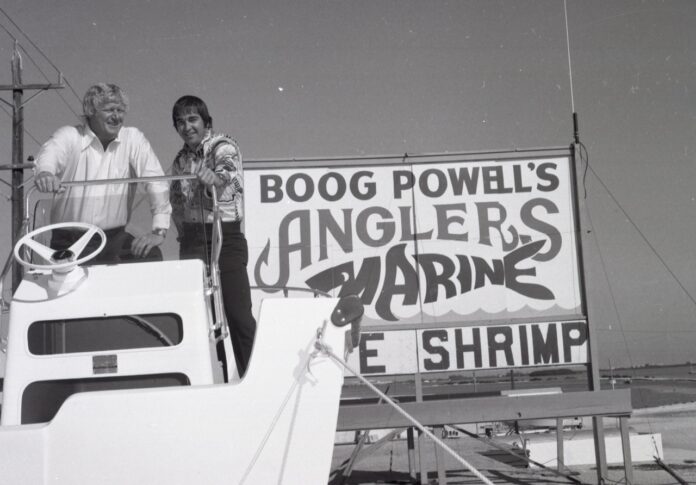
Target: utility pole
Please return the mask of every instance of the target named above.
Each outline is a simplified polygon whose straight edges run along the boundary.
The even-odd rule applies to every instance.
[[[4,102],[12,107],[13,113],[12,160],[11,168],[12,178],[12,249],[21,236],[19,232],[24,216],[24,191],[23,187],[24,179],[24,169],[33,167],[32,165],[23,163],[24,131],[24,124],[23,111],[24,105],[36,96],[49,89],[60,89],[64,87],[62,80],[62,74],[59,75],[59,84],[22,84],[22,60],[17,40],[15,42],[11,65],[12,73],[12,85],[0,85],[0,91],[13,91],[13,102],[9,103],[0,98]],[[14,262],[12,272],[12,291],[16,289],[22,277],[20,264]],[[25,90],[34,90],[39,91],[23,102],[22,98]]]

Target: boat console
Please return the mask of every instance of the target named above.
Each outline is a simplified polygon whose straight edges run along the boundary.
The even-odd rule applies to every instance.
[[[98,390],[175,385],[198,385],[222,382],[222,373],[215,354],[214,342],[209,338],[210,306],[206,297],[205,268],[200,260],[154,262],[125,265],[80,266],[102,249],[105,238],[100,229],[84,224],[78,224],[87,231],[67,252],[73,255],[68,261],[56,261],[55,251],[31,239],[47,230],[69,226],[58,224],[29,233],[18,242],[15,249],[16,259],[31,270],[18,287],[11,306],[3,405],[0,420],[2,425],[49,421],[67,397],[82,390]],[[23,258],[21,250],[26,244],[42,255],[48,264],[35,264]],[[102,243],[96,251],[84,257],[80,254],[92,235],[101,233]]]
[[[11,301],[3,400],[0,418],[0,464],[4,483],[182,483],[323,483],[329,473],[344,370],[320,350],[328,348],[339,355],[357,343],[362,306],[358,298],[270,298],[261,303],[254,349],[244,378],[237,377],[230,345],[227,358],[232,369],[230,382],[225,382],[216,352],[217,336],[210,276],[201,260],[188,260],[88,266],[81,252],[87,240],[100,232],[85,226],[86,234],[62,255],[33,239],[38,233],[28,233],[15,248],[16,259],[29,268]],[[26,245],[46,262],[38,265],[21,253]]]

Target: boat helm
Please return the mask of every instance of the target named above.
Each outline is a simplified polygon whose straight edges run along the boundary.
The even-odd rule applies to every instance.
[[[15,258],[20,264],[29,269],[51,271],[51,276],[48,282],[49,288],[57,294],[64,294],[72,289],[84,279],[85,271],[80,265],[96,257],[102,250],[106,243],[106,235],[102,229],[91,224],[75,222],[52,224],[30,232],[22,237],[15,246],[14,251]],[[36,237],[56,229],[85,229],[84,234],[67,249],[55,250],[35,240]],[[100,236],[100,243],[97,249],[83,256],[82,254],[88,244],[95,234]],[[41,258],[48,264],[38,264],[28,258],[25,248],[29,248]]]

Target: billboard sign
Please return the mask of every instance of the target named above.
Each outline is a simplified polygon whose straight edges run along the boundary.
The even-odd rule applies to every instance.
[[[588,345],[587,324],[585,320],[518,324],[435,328],[407,330],[366,332],[362,334],[359,351],[351,353],[347,363],[364,375],[389,375],[440,372],[489,370],[493,369],[584,364],[588,362]]]
[[[309,288],[337,296],[353,293],[360,295],[366,309],[363,327],[390,330],[505,323],[518,320],[572,320],[582,316],[572,177],[572,158],[568,153],[549,156],[469,157],[390,163],[280,163],[272,164],[252,163],[245,165],[246,234],[250,247],[249,274],[253,285],[267,288],[266,297],[283,287]]]

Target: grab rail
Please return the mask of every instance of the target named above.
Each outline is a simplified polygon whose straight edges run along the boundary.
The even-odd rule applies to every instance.
[[[13,251],[14,248],[10,248],[10,251],[5,261],[2,271],[0,274],[0,312],[3,312],[9,310],[9,304],[5,300],[3,296],[4,288],[4,282],[9,272],[12,267]],[[20,237],[29,231],[27,229],[28,219],[24,218],[20,227],[18,236]]]
[[[192,180],[198,177],[194,174],[186,175],[170,175],[143,177],[101,179],[81,181],[71,181],[61,182],[61,186],[66,187],[100,185],[138,183],[144,183],[181,180]],[[221,246],[222,238],[220,227],[220,217],[216,192],[213,190],[212,204],[213,202],[213,233],[214,247],[218,248],[217,253],[213,252],[211,256],[211,266],[216,267],[219,275],[219,247]],[[31,219],[29,199],[36,190],[34,186],[28,188],[25,194],[24,215],[19,231],[18,238],[28,233],[31,229],[29,228]],[[4,310],[9,307],[3,296],[4,286],[4,282],[11,267],[14,248],[10,248],[9,254],[5,262],[0,278],[0,309]],[[221,299],[219,284],[212,282],[211,288],[214,300]],[[215,273],[211,270],[211,274]]]
[[[219,206],[217,200],[217,192],[215,186],[212,184],[213,218],[213,225],[211,251],[211,265],[210,272],[214,307],[216,320],[213,325],[212,334],[216,341],[221,341],[229,335],[228,324],[224,310],[222,299],[221,288],[219,264],[219,256],[221,251],[222,239],[221,220]],[[220,330],[220,335],[216,337],[214,334],[215,330]]]

